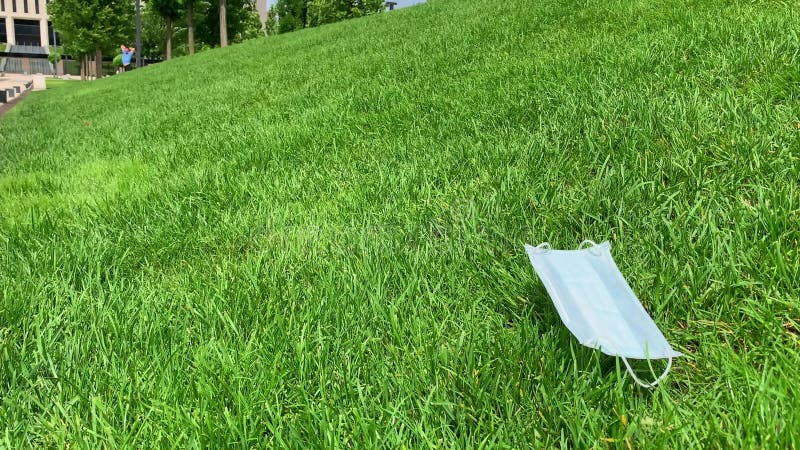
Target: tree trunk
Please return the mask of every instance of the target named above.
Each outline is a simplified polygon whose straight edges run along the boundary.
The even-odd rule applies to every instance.
[[[96,78],[97,79],[103,78],[102,77],[103,70],[102,67],[102,51],[100,48],[96,48],[95,52]]]
[[[166,60],[170,60],[172,55],[172,17],[166,17],[166,39],[165,48]]]
[[[189,54],[193,55],[195,51],[194,34],[193,8],[193,1],[191,0],[187,2],[187,20],[188,36],[188,40]]]
[[[220,43],[221,47],[226,47],[228,44],[227,30],[226,11],[226,0],[219,0],[220,39]]]
[[[80,65],[79,63],[80,69],[80,75],[81,81],[85,81],[87,77],[86,68],[86,59],[85,55],[81,55],[83,56],[80,56]]]

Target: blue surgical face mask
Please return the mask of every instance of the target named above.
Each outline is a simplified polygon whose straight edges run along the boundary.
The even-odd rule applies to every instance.
[[[598,245],[591,241],[584,241],[578,250],[553,250],[546,242],[536,247],[525,245],[531,263],[550,296],[563,322],[582,345],[601,350],[605,354],[621,357],[629,373],[640,386],[648,388],[656,385],[666,376],[671,367],[673,357],[682,356],[672,348],[639,301],[617,267],[610,253],[610,245],[607,241]],[[638,378],[628,363],[628,359],[668,359],[667,369],[651,383],[645,383]],[[581,249],[587,243],[592,244],[589,248]]]

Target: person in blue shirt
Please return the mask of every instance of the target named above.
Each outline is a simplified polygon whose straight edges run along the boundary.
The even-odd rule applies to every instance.
[[[136,48],[129,48],[124,45],[121,45],[120,48],[122,52],[122,59],[123,71],[130,71],[133,67],[131,64],[132,58],[135,52]]]

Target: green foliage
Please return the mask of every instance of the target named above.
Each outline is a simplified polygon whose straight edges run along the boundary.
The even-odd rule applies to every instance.
[[[307,22],[308,5],[306,0],[278,0],[274,7],[278,20],[277,29],[278,33],[282,33],[289,32],[304,28]]]
[[[165,55],[168,60],[172,57],[173,43],[173,36],[175,29],[174,21],[183,14],[183,6],[181,0],[150,0],[147,5],[165,20]]]
[[[133,34],[133,8],[129,2],[121,2],[114,0],[53,0],[48,5],[48,12],[52,21],[65,43],[67,52],[76,55],[90,54],[97,48],[107,51],[118,46],[122,42],[129,41]]]
[[[112,64],[116,67],[119,67],[123,66],[122,55],[123,54],[119,53],[114,56]]]
[[[237,43],[258,36],[263,36],[260,23],[255,5],[255,0],[227,0],[227,20],[229,43]],[[218,46],[220,41],[219,30],[219,14],[218,3],[214,3],[203,8],[203,14],[198,17],[196,35],[198,40],[212,46]]]
[[[232,28],[233,32],[228,35],[232,43],[244,42],[246,40],[262,37],[264,36],[263,26],[262,25],[259,14],[255,7],[255,2],[252,2],[253,7],[245,7],[242,9],[240,17],[235,28]]]
[[[155,58],[163,57],[165,54],[165,35],[166,31],[165,20],[155,9],[144,7],[142,15],[142,55],[146,57]],[[187,40],[185,24],[182,20],[173,22],[173,56],[181,56],[187,54]]]
[[[267,35],[277,34],[278,30],[276,16],[277,18],[277,12],[274,5],[269,7],[269,11],[264,24],[264,30]]]
[[[146,6],[146,7],[151,9],[164,18],[170,18],[175,20],[182,16],[184,12],[183,3],[179,0],[148,0]]]
[[[278,0],[273,10],[277,18],[277,32],[282,33],[293,31],[307,26],[311,27],[320,25],[363,16],[383,11],[385,2],[380,0]]]
[[[439,0],[420,6],[205,52],[102,80],[32,93],[0,120],[0,448],[521,448],[790,449],[800,447],[800,252],[800,52],[800,17],[793,2],[694,0],[632,1]],[[583,238],[612,239],[614,256],[643,304],[676,349],[684,353],[664,383],[650,392],[636,388],[619,360],[580,346],[565,327],[526,258],[522,244],[548,241],[556,248],[574,248]]]
[[[141,54],[146,57],[157,57],[165,55],[165,42],[164,38],[165,34],[165,22],[163,17],[158,14],[158,12],[151,8],[144,7],[142,10],[142,45]],[[181,40],[181,33],[175,33],[176,44]]]
[[[254,1],[250,0],[228,0],[228,18],[229,38],[232,43],[241,42],[251,38],[264,36]],[[194,1],[195,32],[196,52],[219,46],[219,20],[217,2],[204,1]],[[142,40],[143,54],[152,57],[159,57],[165,55],[165,22],[164,18],[155,7],[146,2],[142,16]],[[173,26],[173,56],[180,56],[188,53],[187,40],[187,30],[185,20],[181,20],[185,15],[186,1],[178,3],[178,17],[174,17]]]
[[[195,7],[203,1],[199,0],[174,0],[179,4],[181,9],[184,11],[188,8],[188,5],[192,5]]]
[[[307,26],[316,26],[352,18],[361,17],[365,15],[379,12],[384,10],[385,0],[307,0],[308,7],[307,20]]]
[[[61,51],[53,47],[50,47],[48,57],[49,61],[53,64],[55,64],[61,60],[62,55]]]

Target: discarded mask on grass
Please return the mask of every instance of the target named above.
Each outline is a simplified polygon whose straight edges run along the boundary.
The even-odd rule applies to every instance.
[[[654,387],[666,376],[672,365],[672,358],[683,355],[673,349],[643,307],[619,270],[610,253],[610,245],[607,241],[599,245],[591,241],[584,241],[577,250],[553,250],[547,242],[535,247],[529,245],[525,246],[529,259],[551,298],[564,324],[583,345],[600,350],[608,355],[621,357],[628,371],[636,383],[645,388]],[[638,378],[628,362],[628,359],[668,359],[667,368],[653,382],[647,383]],[[584,248],[587,243],[592,246]]]

